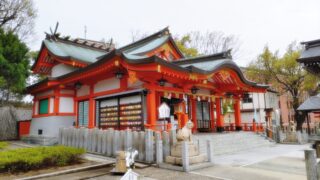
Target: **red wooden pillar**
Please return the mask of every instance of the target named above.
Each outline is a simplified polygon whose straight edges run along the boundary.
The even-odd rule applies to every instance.
[[[151,129],[157,130],[156,129],[157,114],[156,97],[156,92],[154,88],[150,88],[147,95],[147,100],[146,105],[147,103],[147,118],[148,116],[147,122]]]
[[[220,98],[216,98],[215,100],[216,106],[217,122],[217,131],[219,132],[223,132],[224,130],[224,123],[223,116],[221,110],[221,100]]]
[[[210,115],[211,121],[210,119],[211,125],[211,130],[214,131],[215,127],[214,118],[215,120],[214,113],[214,102],[211,101],[210,104]]]
[[[89,103],[89,110],[88,115],[89,113],[89,119],[88,128],[94,128],[95,126],[95,101],[93,97],[94,93],[94,85],[90,85]]]
[[[193,98],[191,98],[191,107],[192,121],[194,125],[193,129],[192,130],[193,133],[197,131],[197,124],[196,109],[196,100]]]
[[[59,113],[59,105],[60,101],[59,103],[60,94],[60,90],[61,89],[57,88],[55,89],[54,90],[54,106],[53,111],[55,112],[52,112],[56,115],[60,114]],[[50,105],[50,102],[49,103]]]
[[[234,104],[234,110],[235,122],[236,130],[238,131],[242,130],[241,123],[241,119],[240,104],[240,100],[238,99],[234,99],[235,103]]]

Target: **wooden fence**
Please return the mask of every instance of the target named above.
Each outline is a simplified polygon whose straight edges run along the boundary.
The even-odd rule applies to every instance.
[[[13,140],[18,138],[17,127],[17,118],[14,111],[16,110],[12,107],[7,106],[5,107],[1,107],[0,110],[0,141],[7,140]]]

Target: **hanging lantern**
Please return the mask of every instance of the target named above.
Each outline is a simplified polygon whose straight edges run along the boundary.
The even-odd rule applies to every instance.
[[[162,78],[158,80],[159,87],[160,86],[165,86],[165,83],[168,81],[162,77]]]
[[[167,97],[167,99],[171,99],[172,95],[170,92]]]
[[[116,78],[118,79],[122,79],[122,78],[124,74],[122,71],[118,70],[115,74]]]
[[[196,94],[199,89],[196,87],[194,86],[190,89],[192,94]]]
[[[81,88],[82,87],[82,83],[80,83],[79,81],[74,84],[75,89],[77,89],[77,90]]]
[[[250,96],[250,94],[248,93],[244,93],[243,95],[243,99],[248,99]]]
[[[224,95],[228,98],[230,98],[234,95],[230,92],[228,92]]]

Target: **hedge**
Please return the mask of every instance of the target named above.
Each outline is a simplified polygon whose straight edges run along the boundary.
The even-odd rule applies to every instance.
[[[9,145],[7,142],[1,142],[0,140],[0,150],[4,149],[5,148]]]
[[[79,162],[81,155],[85,153],[85,150],[71,147],[61,146],[53,146],[51,147],[42,147],[24,148],[4,151],[0,152],[0,172],[11,172],[24,171],[41,168],[55,166],[62,166]]]

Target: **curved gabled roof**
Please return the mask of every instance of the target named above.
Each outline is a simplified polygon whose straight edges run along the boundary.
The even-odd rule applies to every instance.
[[[102,49],[96,48],[86,45],[75,45],[74,42],[65,42],[59,39],[52,40],[48,39],[44,40],[43,47],[45,47],[53,54],[58,57],[81,61],[86,63],[87,66],[56,78],[56,80],[61,80],[70,76],[75,77],[80,73],[86,72],[100,66],[109,61],[116,56],[120,57],[129,64],[149,64],[154,63],[168,67],[175,70],[190,73],[196,73],[205,75],[209,75],[223,69],[230,69],[235,72],[243,83],[253,87],[264,88],[268,88],[268,86],[255,83],[246,79],[240,69],[232,60],[230,50],[223,52],[204,56],[189,58],[185,58],[176,46],[167,28],[159,31],[159,32],[128,45],[118,49]],[[170,62],[155,55],[146,54],[168,42],[172,42],[173,47],[181,54],[182,59]]]
[[[118,50],[125,53],[133,55],[143,55],[161,46],[167,42],[170,42],[174,47],[174,48],[181,57],[184,57],[183,53],[179,50],[170,34],[168,27],[165,28],[151,35],[134,42],[130,44],[117,49]]]
[[[46,48],[52,53],[56,56],[62,58],[69,59],[69,58],[83,62],[88,64],[96,62],[98,57],[99,57],[106,54],[107,52],[103,50],[100,50],[82,47],[81,46],[77,46],[59,41],[54,41],[46,39],[43,42]]]
[[[169,67],[180,71],[200,73],[201,74],[208,75],[218,71],[224,68],[228,68],[234,70],[239,76],[242,81],[246,84],[252,86],[264,88],[268,88],[268,85],[262,85],[246,79],[243,73],[239,67],[233,62],[231,58],[230,52],[229,50],[224,52],[211,55],[201,56],[200,57],[188,58],[181,60],[173,62],[169,62],[162,59],[156,56],[140,58],[138,56],[134,56],[129,55],[129,56],[125,53],[121,53],[123,58],[129,63],[138,64],[149,63],[153,63],[155,62]]]

